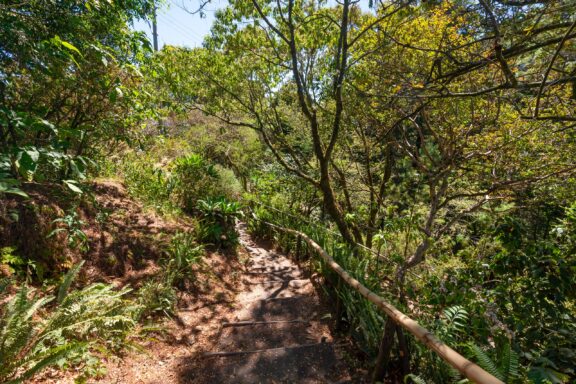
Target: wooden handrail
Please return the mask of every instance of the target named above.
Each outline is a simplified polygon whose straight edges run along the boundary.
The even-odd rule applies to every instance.
[[[303,238],[306,243],[320,255],[324,260],[342,279],[346,283],[368,300],[383,310],[396,323],[414,336],[422,343],[430,349],[437,353],[440,357],[470,380],[479,384],[504,384],[503,382],[484,370],[479,366],[464,357],[441,341],[425,328],[421,326],[414,320],[401,312],[391,304],[386,301],[363,285],[344,270],[324,249],[305,234],[290,228],[285,228],[268,222],[262,221],[267,225]]]

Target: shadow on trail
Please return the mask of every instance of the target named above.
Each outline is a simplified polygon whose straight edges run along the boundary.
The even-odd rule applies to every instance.
[[[200,354],[181,357],[178,363],[178,383],[216,384],[249,383],[323,383],[346,382],[347,372],[336,351],[325,315],[330,310],[323,306],[312,282],[296,264],[283,255],[266,249],[251,240],[244,229],[240,227],[241,240],[251,257],[242,277],[245,289],[238,293],[233,314],[224,318],[210,345]]]

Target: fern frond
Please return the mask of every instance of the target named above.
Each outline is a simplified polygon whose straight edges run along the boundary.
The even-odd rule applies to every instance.
[[[503,381],[505,381],[505,377],[492,360],[481,348],[470,341],[467,345],[469,349],[476,359],[479,366],[494,376]]]
[[[30,290],[24,285],[4,307],[0,317],[0,382],[20,383],[48,366],[69,358],[72,353],[75,361],[90,359],[90,350],[106,349],[113,345],[118,345],[124,341],[136,324],[134,312],[139,308],[123,298],[130,291],[129,287],[117,291],[113,286],[102,284],[95,284],[80,290],[69,291],[72,282],[81,267],[81,263],[67,273],[58,293],[60,301],[42,321],[36,314],[41,307],[55,298],[51,296],[40,298],[30,298]]]
[[[3,295],[8,287],[11,285],[12,281],[12,279],[10,278],[1,278],[0,281],[0,295]]]
[[[568,375],[561,373],[551,368],[542,366],[532,367],[528,373],[528,378],[532,383],[541,384],[549,383],[556,384],[561,384],[565,383],[569,379]]]
[[[30,304],[29,308],[27,309],[25,313],[21,314],[20,320],[29,320],[40,308],[53,300],[54,298],[50,296],[46,296],[46,297],[41,298]]]
[[[519,372],[519,356],[513,349],[511,343],[508,342],[503,348],[501,360],[500,371],[504,374],[506,383],[513,378],[518,376]]]
[[[455,331],[456,332],[464,332],[468,322],[469,316],[468,312],[461,306],[452,306],[444,310],[445,323],[450,333]]]
[[[450,382],[456,383],[457,382],[462,379],[462,374],[456,369],[450,365],[447,365],[448,373],[450,377]]]
[[[35,357],[42,359],[39,361],[30,368],[26,370],[15,379],[9,381],[3,384],[17,384],[21,383],[25,380],[30,378],[43,369],[49,366],[57,363],[58,361],[72,352],[80,348],[85,344],[82,343],[71,343],[52,348],[38,356]]]
[[[83,259],[82,261],[74,266],[68,271],[64,277],[63,281],[59,288],[57,298],[57,302],[60,303],[64,300],[72,283],[78,274],[81,268],[85,262]]]

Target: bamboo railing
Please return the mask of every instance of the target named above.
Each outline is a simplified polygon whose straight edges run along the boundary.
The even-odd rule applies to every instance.
[[[481,368],[481,367],[467,359],[435,337],[432,333],[379,296],[363,285],[344,270],[324,249],[305,234],[296,230],[279,226],[268,222],[261,221],[273,228],[295,235],[303,239],[326,263],[347,284],[369,301],[374,304],[382,310],[397,324],[413,335],[416,339],[433,351],[447,363],[457,370],[467,378],[472,381],[479,384],[503,384],[503,382]]]

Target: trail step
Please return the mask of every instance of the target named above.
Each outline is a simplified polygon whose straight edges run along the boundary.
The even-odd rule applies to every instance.
[[[291,267],[282,269],[282,268],[278,269],[274,269],[269,267],[264,266],[262,267],[251,267],[247,269],[244,273],[251,275],[269,274],[273,274],[285,272],[295,272],[293,271],[301,272],[296,268]],[[258,271],[253,271],[255,270],[260,270]]]
[[[287,347],[320,342],[324,336],[326,341],[330,341],[325,333],[323,328],[317,323],[285,323],[265,324],[254,326],[228,327],[222,328],[219,339],[213,350],[230,351],[243,351],[260,350],[276,348]]]
[[[261,266],[250,266],[248,270],[248,272],[262,273],[263,272],[269,273],[282,272],[295,271],[299,271],[299,268],[295,266],[289,266],[277,268],[270,267],[270,266],[263,265]]]
[[[240,327],[244,326],[267,325],[279,324],[298,323],[309,323],[314,320],[293,319],[295,320],[281,320],[259,321],[246,321],[230,322],[226,322],[222,323],[222,327]]]
[[[300,287],[311,283],[311,279],[298,279],[290,278],[290,279],[269,280],[265,281],[257,282],[250,283],[253,285],[258,285],[269,284],[271,285],[281,283],[288,283],[289,286],[293,286]],[[297,284],[297,282],[305,282],[302,284]]]
[[[264,353],[270,352],[287,351],[296,350],[305,348],[309,348],[328,345],[332,346],[334,344],[330,343],[321,342],[317,343],[304,344],[292,346],[271,348],[260,349],[245,351],[232,351],[212,352],[208,352],[200,355],[205,358],[214,357],[225,357],[242,355]]]
[[[243,304],[248,305],[258,303],[265,304],[267,303],[278,302],[286,300],[303,300],[310,299],[310,296],[301,295],[297,295],[298,296],[275,297],[263,298],[265,299],[259,298],[243,301]],[[237,303],[235,301],[224,301],[215,304]],[[185,308],[180,311],[192,311],[197,310],[193,308]]]
[[[301,300],[310,299],[310,296],[290,296],[288,297],[273,297],[264,299],[260,299],[259,301],[264,302],[272,302],[286,300]]]
[[[232,384],[252,384],[256,383],[267,384],[293,383],[306,384],[332,383],[341,381],[342,366],[331,343],[316,343],[286,348],[279,348],[245,351],[253,353],[232,353],[223,351],[211,356],[198,359],[199,369],[206,373],[207,383]]]
[[[278,296],[246,301],[244,307],[236,311],[236,321],[267,321],[290,320],[297,318],[302,319],[315,319],[318,315],[319,300],[316,296],[297,294],[290,296]]]

